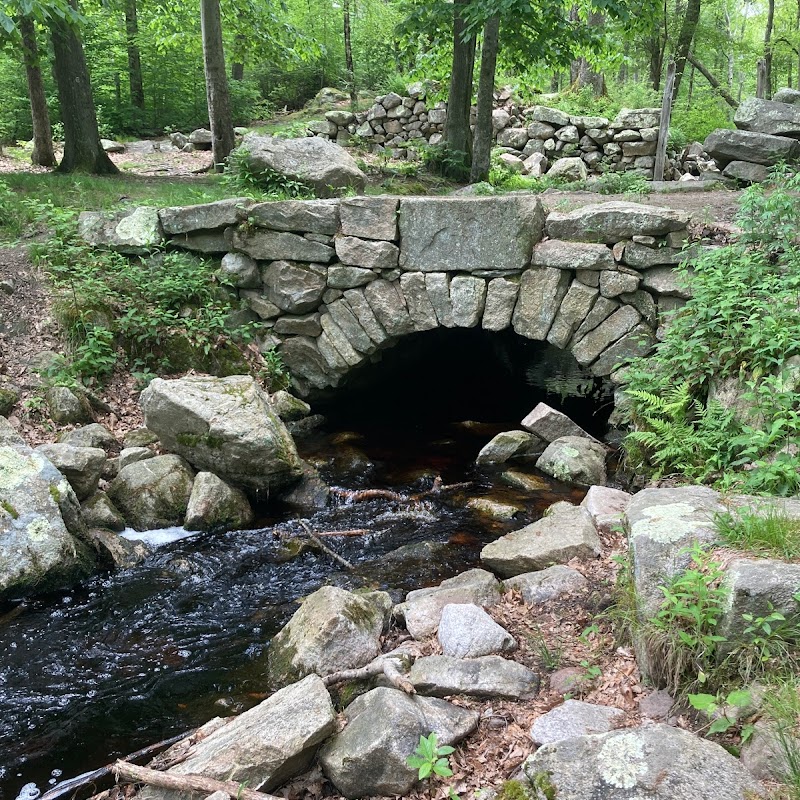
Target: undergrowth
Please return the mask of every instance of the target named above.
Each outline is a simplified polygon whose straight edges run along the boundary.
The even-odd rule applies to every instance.
[[[716,528],[724,544],[736,549],[745,550],[759,555],[787,560],[792,560],[800,557],[800,519],[791,517],[784,511],[774,508],[770,508],[762,512],[746,510],[718,515],[715,519]]]
[[[693,296],[682,309],[670,315],[665,337],[650,357],[633,361],[627,370],[628,421],[633,431],[624,442],[629,467],[653,477],[675,473],[690,479],[744,492],[790,495],[800,490],[800,412],[797,389],[800,371],[789,359],[800,354],[800,253],[796,239],[796,221],[800,211],[800,174],[778,169],[770,186],[753,186],[744,193],[738,219],[742,232],[732,244],[707,252],[681,267],[685,280],[691,283]],[[734,382],[739,394],[736,404],[726,407],[714,401],[714,387],[725,381]]]
[[[134,371],[152,376],[151,371],[180,371],[196,366],[228,374],[246,367],[243,345],[253,337],[252,325],[230,321],[239,301],[215,281],[213,263],[182,252],[157,252],[143,258],[129,258],[117,253],[97,250],[82,242],[77,235],[76,215],[72,210],[58,209],[49,203],[36,203],[35,214],[46,222],[50,234],[46,241],[32,246],[31,257],[43,267],[55,290],[54,310],[71,348],[71,359],[54,374],[46,376],[51,383],[101,383],[112,374],[123,351]],[[35,201],[24,201],[33,207]]]

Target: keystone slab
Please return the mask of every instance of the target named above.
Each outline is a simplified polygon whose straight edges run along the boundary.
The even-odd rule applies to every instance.
[[[553,212],[547,217],[546,231],[549,238],[612,244],[630,238],[634,235],[645,235],[660,236],[671,232],[685,229],[688,223],[689,217],[686,213],[667,208],[617,201],[590,205],[567,213]]]
[[[541,238],[544,214],[538,198],[522,195],[490,198],[410,198],[401,200],[399,210],[401,246],[400,266],[407,270],[470,272],[476,270],[520,271],[529,264],[533,247]]]

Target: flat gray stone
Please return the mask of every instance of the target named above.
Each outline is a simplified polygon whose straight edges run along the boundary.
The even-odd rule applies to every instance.
[[[531,738],[538,747],[578,736],[607,733],[624,720],[624,712],[614,707],[592,704],[577,700],[570,699],[538,718],[531,727]]]
[[[236,224],[246,217],[248,208],[253,203],[249,198],[239,197],[209,203],[178,207],[161,208],[158,213],[165,233],[172,235],[219,229]]]
[[[491,607],[501,600],[500,584],[495,576],[483,569],[472,569],[446,580],[438,586],[414,590],[408,593],[404,602],[396,607],[396,611],[404,620],[407,629],[415,639],[422,639],[435,633],[438,627],[443,608],[451,603],[470,603],[484,607]]]
[[[425,273],[425,284],[429,300],[435,312],[439,325],[450,328],[455,327],[452,304],[450,297],[450,277],[447,273],[439,272]]]
[[[436,655],[416,659],[407,677],[419,694],[437,697],[446,697],[452,695],[465,695],[478,698],[531,699],[538,693],[539,683],[538,675],[522,665],[496,655],[489,655],[472,659],[463,659]]]
[[[391,337],[379,320],[365,296],[363,289],[345,290],[344,297],[351,311],[355,316],[361,326],[376,345],[381,345],[389,341]]]
[[[547,219],[546,228],[549,238],[612,244],[636,235],[647,235],[660,236],[671,232],[685,229],[689,218],[687,214],[672,209],[620,201],[603,203],[585,206],[571,212],[551,212]]]
[[[547,342],[563,350],[568,345],[574,333],[589,314],[598,296],[598,290],[587,286],[577,280],[573,280],[562,301],[547,337]],[[601,280],[607,275],[618,275],[622,273],[612,272],[600,272]]]
[[[83,211],[78,218],[78,236],[91,246],[113,250],[124,254],[137,255],[146,255],[161,245],[164,240],[163,231],[157,208],[139,207],[132,210],[128,209],[111,213]]]
[[[599,325],[588,333],[571,347],[571,352],[580,365],[587,366],[593,362],[610,346],[635,327],[642,317],[637,310],[631,306],[623,305],[616,310]]]
[[[253,225],[278,231],[295,232],[307,232],[331,235],[335,234],[339,227],[339,200],[286,200],[261,203],[251,206],[248,210],[248,217]]]
[[[480,322],[483,314],[487,289],[485,280],[481,278],[467,275],[459,275],[452,278],[450,282],[450,296],[453,320],[456,327],[465,327],[469,328],[477,326]]]
[[[643,288],[658,295],[664,295],[684,299],[688,299],[692,297],[691,285],[685,276],[669,266],[649,268],[643,272],[642,284]]]
[[[800,107],[788,103],[756,98],[747,98],[737,108],[734,115],[734,123],[738,129],[792,138],[796,139],[800,138]]]
[[[439,324],[437,317],[426,288],[425,274],[418,272],[402,273],[400,280],[400,285],[415,331],[423,331],[437,328]]]
[[[745,161],[738,160],[732,161],[723,169],[723,177],[749,184],[763,182],[767,180],[769,170],[766,166]]]
[[[545,569],[521,574],[504,580],[504,586],[507,590],[512,589],[520,591],[523,601],[529,605],[537,605],[563,596],[579,592],[587,586],[588,582],[584,576],[576,570],[561,564],[556,564]]]
[[[397,212],[399,203],[397,198],[381,197],[357,197],[343,199],[340,204],[341,226],[341,233],[345,236],[355,236],[368,239],[392,241],[398,239],[397,222]]]
[[[106,460],[106,454],[103,449],[92,447],[78,447],[64,443],[41,445],[35,449],[41,453],[64,475],[75,493],[79,501],[85,500],[96,491]]]
[[[319,745],[336,731],[336,716],[327,690],[319,676],[313,675],[282,689],[253,708],[226,721],[223,725],[191,747],[185,760],[169,769],[166,773],[175,775],[198,774],[217,780],[246,784],[250,789],[268,792],[305,770],[311,763]],[[143,800],[177,800],[186,794],[148,787],[139,792]]]
[[[399,283],[380,279],[367,285],[364,289],[364,296],[378,321],[390,337],[400,337],[414,331],[413,324]]]
[[[302,314],[316,309],[319,305],[326,287],[326,277],[322,271],[305,264],[283,261],[274,261],[264,269],[262,276],[265,297],[273,304],[283,311],[294,314]]]
[[[254,259],[266,261],[289,261],[327,263],[333,259],[335,252],[333,248],[327,245],[313,241],[295,233],[266,230],[255,228],[246,232],[235,229],[231,235],[232,247],[249,255]]]
[[[398,262],[399,249],[392,243],[385,241],[373,241],[347,236],[338,236],[335,240],[336,254],[343,264],[374,270],[392,269],[396,267]]]
[[[370,269],[354,266],[347,266],[343,264],[333,264],[328,268],[327,279],[327,284],[328,288],[343,289],[357,288],[377,279],[378,275]]]
[[[481,552],[481,562],[505,578],[544,569],[555,564],[563,564],[574,558],[585,559],[595,559],[601,552],[600,541],[590,516],[585,509],[565,503],[556,503],[547,515],[538,521],[510,533],[486,545]]]
[[[638,323],[631,331],[624,335],[604,351],[591,366],[592,375],[603,377],[610,375],[628,361],[633,358],[644,357],[651,353],[656,343],[655,331],[649,326],[643,323]]]
[[[498,434],[483,447],[476,459],[476,463],[480,465],[501,464],[516,457],[531,457],[538,452],[542,452],[544,445],[538,435],[524,431],[506,431]]]
[[[601,485],[592,485],[589,489],[581,503],[591,516],[599,533],[609,535],[614,528],[621,528],[624,524],[624,513],[633,496],[621,490]]]
[[[705,151],[723,168],[732,161],[743,161],[768,166],[772,166],[782,161],[793,162],[800,158],[800,142],[784,137],[750,131],[719,129],[708,135],[703,146]]]
[[[401,198],[399,214],[402,249],[400,265],[407,270],[468,272],[490,269],[512,272],[524,269],[530,261],[532,249],[541,237],[544,215],[538,198],[522,195],[504,197],[414,198]]]
[[[482,607],[471,604],[448,604],[443,608],[437,632],[437,637],[444,655],[459,658],[474,658],[487,655],[510,652],[517,648],[517,643],[506,630],[492,619]]]

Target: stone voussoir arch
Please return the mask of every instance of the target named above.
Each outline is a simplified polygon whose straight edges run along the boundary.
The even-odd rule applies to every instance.
[[[600,377],[608,376],[627,357],[647,354],[653,347],[662,314],[681,305],[690,294],[674,269],[686,255],[688,214],[666,208],[629,202],[606,202],[546,215],[537,196],[523,193],[500,196],[410,197],[366,196],[325,200],[293,200],[259,203],[240,198],[195,206],[127,212],[112,219],[95,214],[82,214],[82,235],[92,243],[136,253],[135,242],[115,243],[115,235],[132,236],[131,216],[156,227],[133,232],[147,240],[146,247],[161,245],[221,256],[222,279],[235,288],[262,327],[261,346],[277,348],[290,372],[295,391],[304,396],[339,385],[348,374],[406,336],[438,328],[481,327],[489,331],[513,330],[519,335],[570,351],[580,365]]]

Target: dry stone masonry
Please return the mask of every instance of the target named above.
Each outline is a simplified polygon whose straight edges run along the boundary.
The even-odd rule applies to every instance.
[[[261,347],[277,347],[292,375],[295,390],[303,395],[338,385],[351,370],[372,360],[402,337],[440,327],[480,327],[491,332],[511,328],[519,335],[567,349],[596,376],[608,376],[626,357],[646,354],[655,342],[661,311],[675,309],[690,293],[675,271],[687,236],[687,215],[675,210],[617,201],[592,205],[573,211],[546,214],[533,194],[494,197],[375,197],[258,203],[243,198],[182,208],[125,211],[109,217],[91,211],[81,215],[81,234],[92,244],[136,254],[161,245],[221,257],[220,278],[235,290],[261,328]]]
[[[634,170],[652,180],[660,115],[659,108],[622,109],[613,121],[603,117],[572,115],[558,109],[537,105],[523,108],[509,99],[492,113],[493,138],[503,150],[501,160],[514,171],[539,176],[546,172],[570,180],[581,180],[594,173]],[[448,106],[441,100],[428,106],[423,88],[419,84],[409,88],[409,96],[405,97],[392,93],[378,97],[368,111],[356,113],[340,110],[327,111],[324,121],[310,123],[309,134],[330,139],[343,146],[360,142],[370,144],[378,151],[388,149],[396,156],[413,156],[414,148],[407,149],[409,144],[423,142],[434,146],[442,142]],[[671,152],[666,178],[678,178],[681,173],[675,154]],[[474,126],[476,110],[472,108],[472,122]]]

